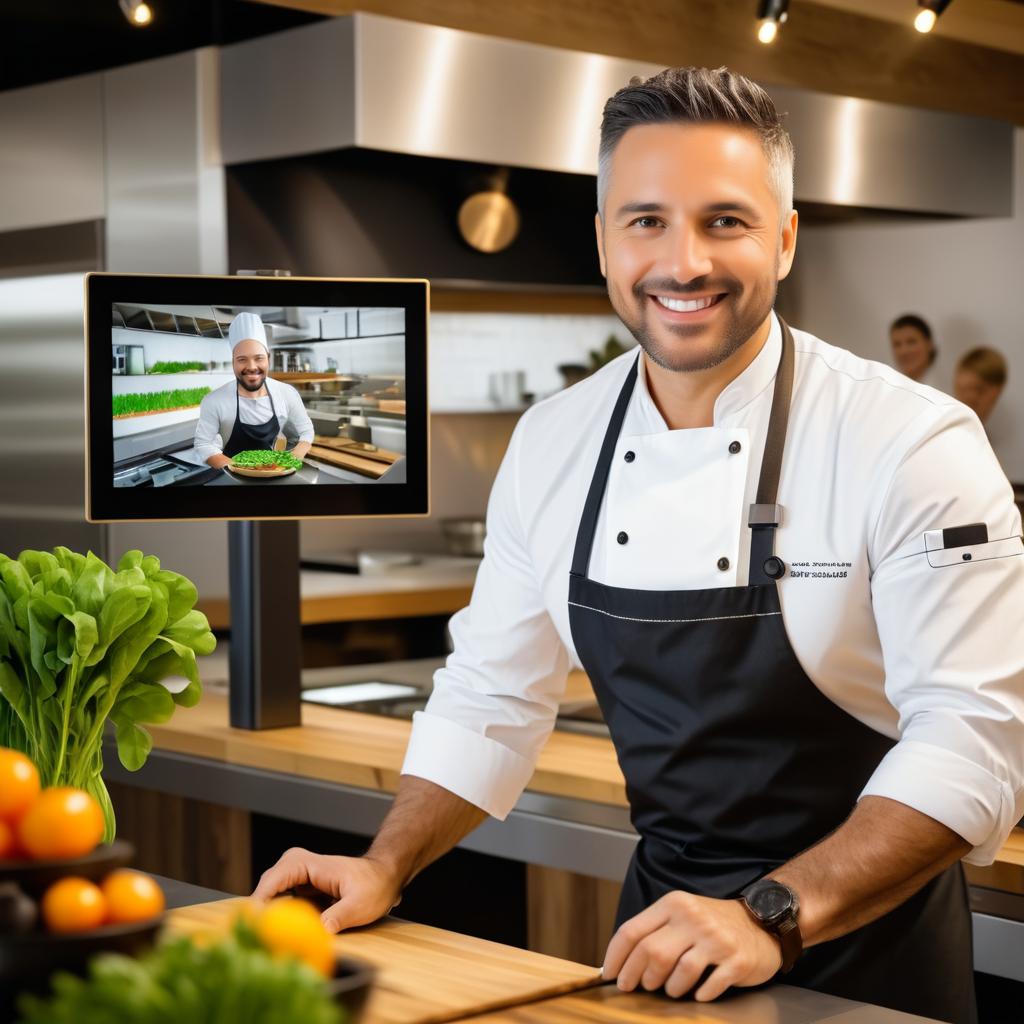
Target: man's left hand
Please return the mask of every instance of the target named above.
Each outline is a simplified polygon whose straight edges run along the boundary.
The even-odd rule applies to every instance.
[[[768,981],[778,972],[782,962],[780,942],[754,922],[739,900],[713,899],[673,890],[620,927],[609,944],[603,969],[604,980],[617,980],[619,990],[631,991],[640,986],[649,992],[664,987],[668,996],[679,997],[690,991],[710,967],[714,968],[693,995],[699,1001],[711,1001],[733,986],[753,986]]]

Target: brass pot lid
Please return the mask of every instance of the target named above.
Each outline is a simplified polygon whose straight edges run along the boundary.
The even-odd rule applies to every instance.
[[[472,248],[485,253],[496,253],[508,247],[519,234],[520,218],[516,205],[504,192],[492,190],[478,192],[468,197],[461,205],[458,215],[458,224],[461,235]]]

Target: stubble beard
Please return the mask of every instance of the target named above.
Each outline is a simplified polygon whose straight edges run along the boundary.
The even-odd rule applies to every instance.
[[[669,371],[683,373],[711,369],[726,361],[750,339],[764,322],[774,305],[777,289],[776,267],[771,278],[765,278],[757,283],[744,302],[742,285],[733,279],[711,282],[705,277],[684,285],[669,281],[643,281],[634,286],[629,300],[609,284],[609,297],[615,312],[645,353],[655,364]],[[716,328],[719,334],[710,349],[698,341],[714,328],[703,325],[660,325],[666,330],[680,339],[693,339],[696,343],[692,347],[684,345],[671,350],[660,341],[650,323],[650,317],[657,315],[647,309],[650,302],[648,292],[653,290],[667,292],[684,299],[691,294],[712,291],[725,294],[721,302],[727,306],[718,316],[725,322]]]
[[[254,393],[262,389],[265,383],[266,375],[261,373],[258,382],[254,385],[247,382],[242,375],[236,375],[238,381],[242,388],[249,392]]]

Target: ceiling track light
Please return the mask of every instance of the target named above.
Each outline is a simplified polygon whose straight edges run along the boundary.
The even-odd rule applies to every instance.
[[[921,9],[916,16],[913,23],[916,30],[921,33],[928,33],[933,29],[937,20],[953,0],[918,0],[918,5]]]
[[[789,0],[759,0],[757,17],[758,21],[757,37],[762,44],[770,44],[776,39],[779,29],[788,17]]]
[[[118,0],[120,9],[130,24],[134,27],[147,27],[153,22],[153,11],[149,3],[144,0]]]

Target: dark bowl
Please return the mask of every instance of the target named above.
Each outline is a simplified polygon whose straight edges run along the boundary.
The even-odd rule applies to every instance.
[[[25,933],[0,935],[0,1020],[10,1020],[18,995],[30,991],[40,995],[48,992],[51,975],[60,969],[84,976],[90,958],[98,953],[110,952],[136,956],[153,946],[163,920],[162,915],[142,922],[112,925],[77,934],[57,934],[36,930]]]
[[[53,883],[67,876],[79,877],[94,881],[104,878],[111,871],[129,864],[134,857],[134,848],[130,843],[122,840],[115,840],[109,844],[101,844],[89,854],[79,858],[41,861],[21,860],[0,860],[0,882],[15,882],[26,894],[38,898]]]
[[[335,964],[335,972],[333,977],[328,983],[329,990],[335,1001],[346,1010],[345,1024],[359,1024],[374,979],[375,971],[373,966],[361,961],[347,957],[338,957]]]

